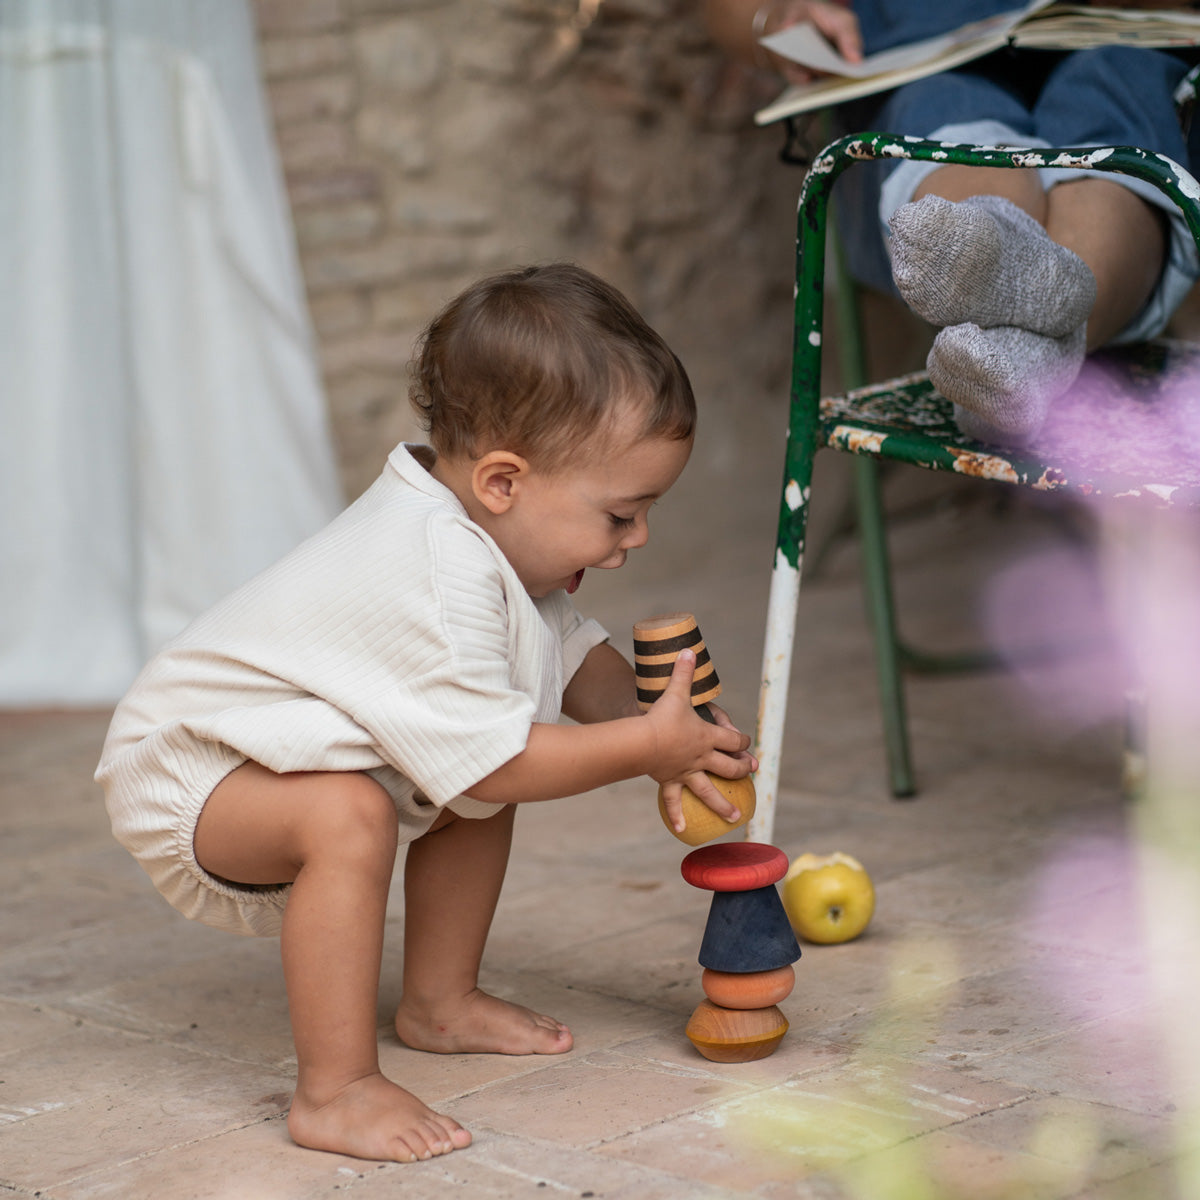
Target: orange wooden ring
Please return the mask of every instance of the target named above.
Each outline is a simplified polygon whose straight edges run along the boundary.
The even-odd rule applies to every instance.
[[[700,982],[706,995],[715,1005],[730,1009],[760,1009],[776,1005],[789,996],[795,987],[795,969],[789,964],[771,971],[739,973],[723,972],[705,968]]]

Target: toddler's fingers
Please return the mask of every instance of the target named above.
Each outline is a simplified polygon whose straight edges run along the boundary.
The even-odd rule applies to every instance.
[[[736,806],[718,790],[706,772],[696,772],[686,777],[685,781],[689,789],[710,809],[725,819],[731,821],[737,820],[740,814]],[[735,776],[725,776],[730,779]]]
[[[671,782],[661,785],[662,797],[667,818],[672,829],[677,833],[685,832],[686,824],[682,811],[682,786],[676,782]]]
[[[752,755],[747,754],[731,755],[716,752],[704,763],[704,770],[727,779],[742,779],[757,770],[757,762]]]
[[[747,774],[752,774],[758,771],[759,767],[759,761],[748,749],[729,756],[734,760],[740,763],[749,763],[749,769]]]
[[[745,745],[739,750],[727,750],[726,752],[737,758],[744,756],[748,757],[751,763],[751,772],[758,771],[758,760],[752,755],[748,754],[748,748],[751,740],[749,736],[741,733],[732,722],[725,711],[710,701],[707,706],[712,714],[716,725],[722,728],[734,731],[745,740]]]
[[[694,650],[687,649],[680,651],[673,665],[670,679],[662,697],[671,695],[683,700],[691,707],[691,688],[696,662]]]
[[[748,750],[751,740],[748,734],[743,733],[730,724],[718,726],[718,732],[713,741],[714,750],[730,755],[736,755]]]

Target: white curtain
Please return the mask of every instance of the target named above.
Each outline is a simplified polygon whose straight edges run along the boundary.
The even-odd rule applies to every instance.
[[[324,524],[342,503],[284,190],[262,95],[249,0],[0,0],[0,707],[103,704],[119,697],[150,653],[204,608]]]

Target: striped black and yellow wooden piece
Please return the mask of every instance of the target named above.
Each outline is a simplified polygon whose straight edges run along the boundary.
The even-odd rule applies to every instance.
[[[696,667],[692,687],[692,704],[698,707],[716,698],[721,693],[721,685],[694,616],[689,613],[672,613],[638,621],[633,628],[635,674],[639,707],[645,712],[667,687],[677,655],[684,649],[692,649],[696,655]]]

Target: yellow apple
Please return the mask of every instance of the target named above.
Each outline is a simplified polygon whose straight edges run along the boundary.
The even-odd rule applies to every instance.
[[[672,826],[668,818],[661,786],[658,793],[658,808],[664,824],[676,838],[688,845],[697,846],[715,839],[746,824],[754,814],[756,806],[756,793],[751,777],[731,780],[709,773],[709,777],[719,792],[739,810],[740,816],[736,822],[730,822],[713,811],[687,787],[682,788],[682,811],[685,821],[685,829],[678,833]]]
[[[807,941],[820,944],[833,944],[853,940],[865,930],[874,912],[875,896],[872,881],[860,862],[848,855],[837,852],[826,855],[804,853],[793,861],[781,884],[781,895],[784,907],[795,932]]]

